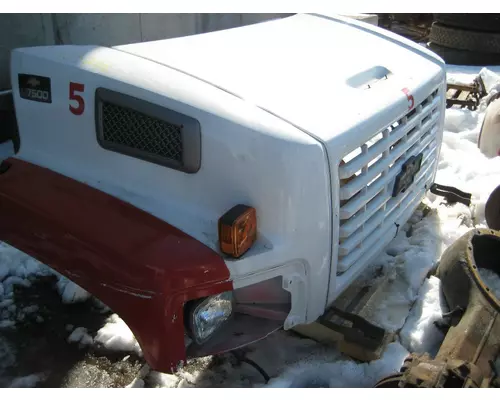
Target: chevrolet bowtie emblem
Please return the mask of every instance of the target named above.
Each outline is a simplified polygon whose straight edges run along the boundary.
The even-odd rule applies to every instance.
[[[36,78],[34,77],[30,77],[28,81],[27,80],[27,84],[33,87],[36,87],[40,85],[40,81]]]

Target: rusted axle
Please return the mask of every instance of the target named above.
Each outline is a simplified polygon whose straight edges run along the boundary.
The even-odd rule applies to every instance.
[[[436,357],[432,359],[428,354],[413,354],[406,359],[400,373],[381,380],[375,387],[500,387],[500,381],[494,367],[494,362],[500,352],[500,301],[492,292],[479,275],[479,269],[489,269],[500,275],[500,232],[488,229],[475,229],[465,234],[446,250],[442,257],[436,274],[441,280],[443,293],[450,310],[459,311],[450,313],[450,327]]]

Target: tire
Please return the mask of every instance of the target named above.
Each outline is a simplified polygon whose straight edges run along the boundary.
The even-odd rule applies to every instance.
[[[442,24],[452,27],[461,28],[467,30],[471,30],[489,32],[500,32],[500,14],[434,14],[434,20]]]
[[[453,49],[441,46],[431,42],[427,44],[427,48],[435,53],[443,59],[447,64],[460,65],[476,65],[480,66],[491,65],[500,65],[500,54],[478,52],[462,50]]]
[[[432,26],[429,38],[430,41],[436,44],[449,48],[488,53],[500,53],[500,33],[490,33],[466,30],[458,28],[454,28],[434,22]]]
[[[498,186],[490,195],[485,205],[485,216],[488,227],[492,229],[499,230],[500,228],[500,186]]]

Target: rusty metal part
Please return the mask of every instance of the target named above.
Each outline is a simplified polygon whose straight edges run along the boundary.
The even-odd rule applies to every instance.
[[[472,387],[500,387],[500,381],[494,363],[500,353],[500,301],[492,292],[479,275],[479,269],[489,269],[500,275],[500,232],[488,229],[476,229],[468,232],[460,238],[444,252],[436,273],[442,283],[443,294],[451,312],[447,314],[451,325],[438,353],[433,360],[428,354],[413,354],[407,358],[399,374],[381,380],[375,387],[453,387],[457,388]]]
[[[471,110],[476,110],[480,101],[487,93],[484,83],[480,75],[474,79],[473,84],[459,84],[449,83],[447,84],[446,103],[446,107],[450,108],[456,105],[460,106],[460,108],[467,108]]]
[[[400,383],[402,379],[403,375],[402,373],[398,373],[396,374],[390,375],[382,379],[377,383],[375,387],[378,388],[398,388],[400,387]]]
[[[497,315],[500,311],[500,302],[489,289],[481,278],[478,272],[479,268],[489,269],[500,274],[500,232],[490,229],[474,229],[463,235],[444,252],[437,270],[436,275],[441,279],[443,292],[450,309],[460,307],[467,309],[477,304],[483,305],[489,309],[491,315]]]
[[[453,360],[445,361],[436,359],[432,360],[428,354],[418,355],[413,354],[406,359],[400,373],[392,375],[379,381],[376,386],[378,388],[471,388],[490,387],[491,379],[488,378],[484,379],[478,368],[472,363],[460,360]]]

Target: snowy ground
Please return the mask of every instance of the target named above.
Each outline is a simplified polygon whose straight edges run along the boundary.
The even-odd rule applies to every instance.
[[[440,280],[431,274],[443,251],[460,236],[475,226],[485,226],[484,205],[490,193],[500,182],[500,158],[486,159],[477,149],[477,140],[485,109],[485,98],[479,110],[447,110],[444,137],[436,182],[457,187],[473,194],[473,205],[469,208],[462,205],[448,206],[440,199],[430,193],[424,202],[431,210],[427,213],[417,210],[407,225],[359,280],[381,285],[365,316],[370,320],[397,334],[397,340],[390,344],[380,360],[369,363],[358,363],[341,354],[335,347],[322,345],[289,332],[280,331],[245,349],[246,356],[260,365],[272,378],[267,385],[274,387],[372,387],[379,379],[398,371],[408,352],[427,352],[435,354],[444,336],[433,324],[446,309],[440,290]],[[97,387],[214,387],[257,387],[266,385],[263,378],[254,368],[237,360],[232,354],[197,359],[173,376],[150,371],[144,365],[141,350],[130,331],[120,318],[76,285],[31,258],[0,242],[0,386],[27,387],[42,386]],[[480,72],[481,68],[448,66],[448,80],[469,83]],[[492,96],[500,87],[500,67],[489,67],[481,72]]]

